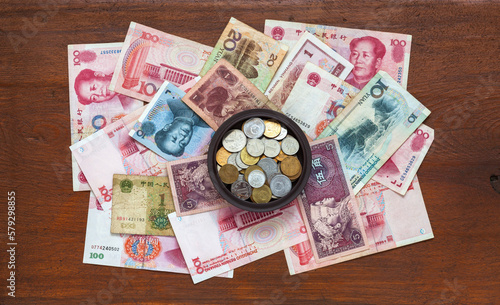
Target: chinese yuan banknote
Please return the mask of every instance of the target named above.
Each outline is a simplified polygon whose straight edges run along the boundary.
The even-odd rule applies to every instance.
[[[334,259],[368,249],[367,236],[358,209],[358,205],[347,177],[336,135],[311,142],[312,164],[311,174],[303,191],[298,197],[299,205],[307,230],[308,236],[311,243],[313,256],[318,263]]]
[[[193,79],[183,84],[178,87],[180,90],[184,92],[184,94],[188,92],[201,78],[202,77],[198,76]]]
[[[113,188],[111,233],[122,233],[144,235],[151,235],[174,236],[172,228],[167,216],[175,210],[169,183],[168,177],[123,175],[117,174],[113,176]]]
[[[171,83],[165,82],[160,87],[152,101],[147,105],[145,110],[135,124],[129,135],[142,144],[168,161],[195,156],[201,155],[207,152],[209,143],[213,134],[213,130],[192,110],[181,100],[185,93]]]
[[[434,130],[422,123],[418,128],[377,172],[372,179],[382,184],[392,190],[404,196],[430,147],[434,139]]]
[[[268,100],[269,99],[243,75],[224,59],[220,59],[182,99],[185,103],[199,115],[211,128],[215,130],[225,121],[234,114],[246,110],[260,108],[272,109],[278,111],[278,108]]]
[[[287,99],[281,108],[282,112],[296,122],[303,131],[312,139],[318,137],[321,133],[345,107],[354,97],[359,91],[358,89],[349,84],[312,63],[306,63]]]
[[[123,43],[105,43],[103,44],[90,44],[68,45],[68,65],[69,95],[71,126],[71,144],[74,144],[136,109],[144,106],[142,102],[109,90],[108,87],[120,53]],[[73,156],[72,160],[73,186],[73,191],[83,191],[91,190],[84,175]]]
[[[403,87],[406,89],[408,76],[412,36],[410,35],[359,29],[354,29],[331,26],[307,24],[293,22],[270,20],[266,20],[264,33],[283,43],[287,44],[290,48],[294,46],[304,32],[311,33],[353,64],[354,68],[346,81],[361,90],[379,70],[385,71]]]
[[[258,31],[234,18],[231,18],[214,48],[205,65],[200,73],[202,77],[221,59],[225,59],[230,63],[258,88],[261,92],[265,91],[285,56],[288,50],[287,46]]]
[[[300,243],[284,250],[290,275],[300,273],[365,256],[430,239],[434,237],[429,219],[426,210],[420,187],[416,175],[411,185],[404,197],[396,193],[379,183],[372,180],[356,195],[359,210],[368,239],[369,249],[318,264],[314,259],[310,241]]]
[[[431,112],[402,87],[385,72],[380,71],[353,99],[335,119],[322,132],[318,139],[335,134],[338,138],[343,159],[345,163],[349,180],[356,195],[361,189],[393,154],[415,131]]]
[[[262,213],[240,210],[232,206],[200,214],[178,217],[174,213],[168,214],[194,284],[249,263],[282,250],[290,246],[307,240],[307,234],[297,206],[297,201],[293,200],[289,205],[273,211]]]
[[[128,133],[144,110],[145,106],[105,127],[92,135],[70,147],[73,154],[86,177],[91,188],[95,194],[102,209],[106,210],[111,208],[112,200],[113,178],[113,174],[139,175],[152,176],[166,176],[166,160],[155,154],[130,137]]]
[[[310,33],[305,32],[288,54],[274,77],[265,93],[268,97],[277,107],[281,109],[295,84],[306,63],[312,63],[324,70],[344,80],[352,70],[353,66],[347,59],[345,59]],[[318,81],[316,79],[311,78],[311,81]]]
[[[198,75],[212,51],[211,47],[166,33],[131,21],[125,40],[110,86],[111,90],[145,101],[150,102],[158,89],[165,80],[177,86],[181,85],[194,78]]]
[[[183,216],[195,214],[214,210],[229,206],[229,204],[219,193],[214,186],[209,176],[207,161],[207,155],[174,161],[167,163],[167,175],[170,182],[171,190],[176,213],[177,216]]]
[[[109,266],[141,269],[188,274],[189,272],[183,256],[175,237],[165,236],[153,236],[118,234],[113,234],[110,232],[111,218],[111,209],[105,211],[100,209],[98,200],[91,191],[89,205],[84,253],[83,263]],[[233,271],[221,275],[219,276],[233,278]]]

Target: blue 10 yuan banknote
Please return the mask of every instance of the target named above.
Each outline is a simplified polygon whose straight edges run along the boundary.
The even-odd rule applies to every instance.
[[[171,83],[164,82],[154,97],[130,132],[130,136],[168,161],[176,160],[205,154],[208,150],[208,146],[213,135],[214,131],[193,111],[180,99],[186,94]]]

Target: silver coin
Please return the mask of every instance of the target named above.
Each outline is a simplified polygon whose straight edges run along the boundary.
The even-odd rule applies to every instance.
[[[257,165],[263,169],[267,177],[274,173],[278,173],[279,172],[279,168],[278,165],[273,159],[269,158],[264,158],[260,160],[259,160],[257,164]]]
[[[242,168],[237,165],[236,162],[236,158],[238,157],[238,153],[232,153],[228,158],[227,163],[230,164],[231,164],[237,167],[238,171],[242,170]]]
[[[265,184],[266,180],[266,176],[264,172],[259,170],[253,170],[248,176],[248,183],[254,188],[259,188],[263,186]]]
[[[259,118],[252,118],[248,120],[243,124],[243,131],[245,135],[249,138],[261,138],[264,133],[265,129],[265,125],[263,120]]]
[[[237,180],[245,180],[244,177],[244,175],[243,174],[239,174]]]
[[[246,147],[247,149],[247,153],[251,156],[255,157],[259,157],[264,153],[265,147],[264,143],[262,139],[257,139],[251,138],[253,139],[248,139]]]
[[[281,125],[281,129],[280,134],[276,137],[273,139],[280,141],[284,139],[287,135],[287,130],[285,126]]]
[[[241,159],[241,151],[239,151],[236,156],[235,160],[237,167],[242,168],[240,169],[245,169],[249,167],[249,165],[245,164]]]
[[[300,145],[299,147],[299,142],[293,137],[290,135],[288,135],[282,140],[281,145],[281,149],[283,152],[284,153],[288,155],[294,155],[298,152]]]
[[[272,158],[277,157],[281,149],[280,144],[277,140],[273,139],[265,139],[264,142],[265,150],[264,148],[264,153],[266,157]]]
[[[232,152],[238,152],[240,151],[246,146],[247,138],[243,132],[243,131],[237,129],[233,129],[228,132],[227,132],[222,141],[223,146],[227,151]]]
[[[277,197],[282,197],[288,194],[290,191],[292,187],[292,183],[288,177],[282,174],[278,174],[273,177],[270,182],[270,187],[273,195]]]
[[[232,184],[231,187],[231,193],[239,198],[243,200],[245,200],[249,199],[252,193],[252,188],[249,183],[243,180],[238,180]]]

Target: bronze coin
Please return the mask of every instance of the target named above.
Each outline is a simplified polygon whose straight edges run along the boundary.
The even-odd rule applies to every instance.
[[[217,150],[216,156],[216,160],[219,165],[222,166],[226,165],[228,159],[231,154],[231,152],[227,151],[222,145],[218,151]]]
[[[220,170],[219,171],[219,176],[222,182],[226,184],[231,184],[235,182],[238,178],[239,174],[238,170],[235,165],[229,164],[225,164],[227,165],[222,166]]]
[[[272,197],[272,192],[268,185],[263,185],[262,187],[258,188],[254,188],[252,192],[252,197],[254,202],[260,204],[264,203],[268,203],[270,201]]]
[[[281,163],[281,172],[285,175],[289,177],[292,177],[298,174],[301,170],[301,166],[300,162],[297,158],[293,156],[289,156],[284,159]]]

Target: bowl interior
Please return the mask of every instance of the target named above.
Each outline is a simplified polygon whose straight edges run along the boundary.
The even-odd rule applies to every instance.
[[[234,115],[220,126],[215,133],[210,144],[208,154],[208,168],[210,177],[215,187],[222,197],[234,206],[248,211],[263,212],[274,210],[284,206],[289,203],[298,196],[305,186],[309,177],[311,169],[311,152],[309,144],[304,133],[296,123],[286,116],[276,111],[264,109],[255,109],[241,112]],[[222,145],[222,139],[227,132],[232,129],[240,129],[245,121],[254,117],[258,117],[262,119],[274,119],[287,128],[288,134],[294,137],[299,142],[300,148],[296,155],[302,166],[302,174],[296,181],[292,182],[292,188],[290,192],[283,197],[276,199],[271,199],[270,203],[261,204],[253,203],[250,199],[243,200],[233,195],[230,190],[231,185],[227,185],[222,182],[218,174],[216,158],[216,153]]]

